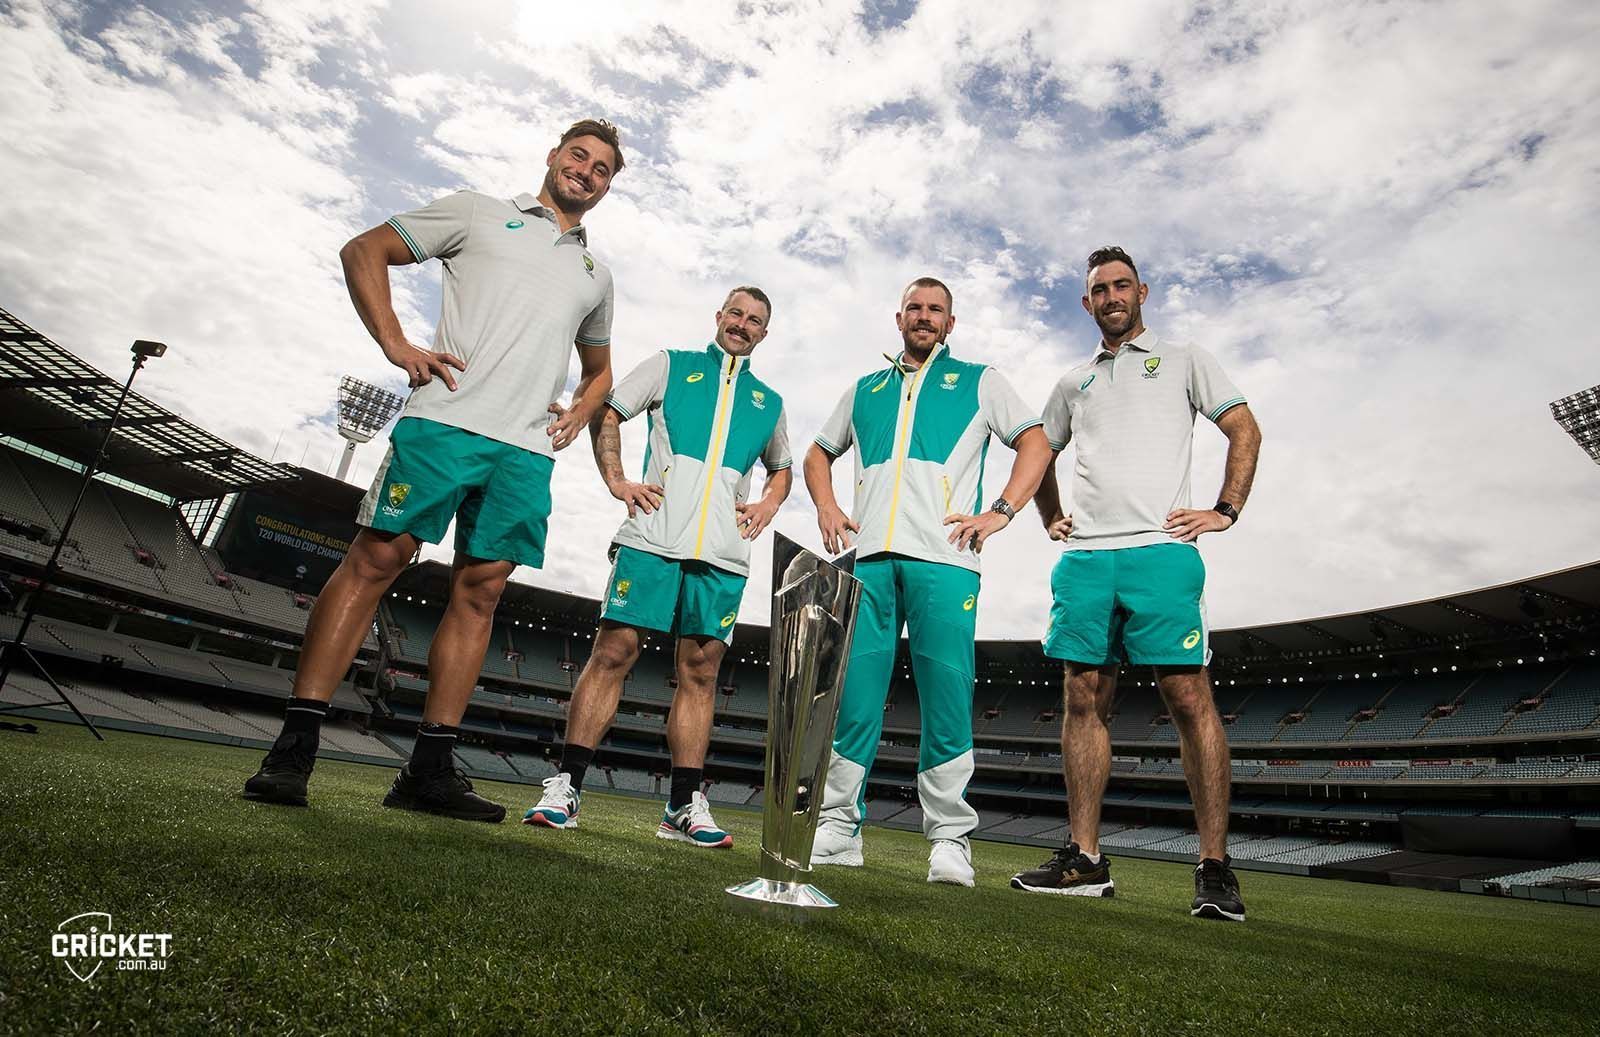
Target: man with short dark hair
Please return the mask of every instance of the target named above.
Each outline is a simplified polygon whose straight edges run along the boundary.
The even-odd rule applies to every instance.
[[[805,473],[826,551],[837,554],[857,538],[856,576],[864,583],[811,864],[862,865],[866,781],[876,755],[900,631],[907,627],[921,718],[921,740],[917,782],[930,849],[928,882],[974,885],[969,838],[978,818],[963,796],[973,771],[972,706],[980,549],[1034,494],[1050,453],[1038,419],[999,372],[985,365],[955,360],[945,342],[955,326],[952,294],[940,280],[923,276],[906,287],[895,319],[904,347],[887,368],[871,372],[848,388],[806,455]],[[985,509],[982,474],[991,435],[1018,452],[1010,478],[999,498]],[[854,445],[857,464],[852,519],[839,506],[832,487],[832,463]]]
[[[379,600],[425,542],[438,543],[454,519],[456,552],[448,604],[429,651],[430,687],[413,754],[383,801],[387,806],[497,823],[505,809],[478,796],[452,761],[457,728],[480,672],[500,594],[515,565],[543,566],[554,456],[586,426],[611,386],[609,347],[614,293],[611,273],[590,251],[582,217],[604,198],[623,159],[614,125],[586,119],[570,127],[548,154],[541,191],[506,199],[464,190],[392,218],[349,241],[340,254],[354,308],[388,359],[405,372],[413,392],[392,432],[389,450],[358,515],[359,534],[312,609],[282,733],[244,790],[248,798],[303,806],[327,705],[371,627]],[[388,268],[426,261],[440,258],[444,272],[442,310],[432,350],[410,344],[391,305]],[[559,403],[576,348],[582,372],[569,408]]]
[[[767,527],[792,488],[792,471],[783,399],[750,370],[750,355],[768,334],[772,306],[765,292],[751,285],[733,288],[715,315],[715,339],[703,350],[659,351],[616,384],[593,431],[596,461],[612,495],[627,505],[628,515],[611,544],[612,568],[592,649],[573,694],[558,773],[545,781],[542,799],[523,816],[527,824],[559,829],[577,827],[584,777],[618,708],[624,682],[641,653],[643,630],[659,631],[675,639],[677,685],[666,727],[672,762],[669,797],[656,836],[702,848],[731,848],[733,838],[715,823],[701,785],[713,719],[716,678],[733,632],[748,573],[751,542]],[[644,413],[649,415],[649,439],[642,482],[628,480],[621,465],[620,423]],[[747,501],[753,467],[759,459],[767,473],[761,498]]]
[[[1053,605],[1044,653],[1066,662],[1062,743],[1072,840],[1040,867],[1014,875],[1011,885],[1024,891],[1110,897],[1115,886],[1098,844],[1099,815],[1112,760],[1107,720],[1122,663],[1156,667],[1159,689],[1175,724],[1201,842],[1191,914],[1243,922],[1246,913],[1226,849],[1230,771],[1229,751],[1206,671],[1209,649],[1203,598],[1204,566],[1194,542],[1199,535],[1231,528],[1247,500],[1259,454],[1260,432],[1245,400],[1208,352],[1159,337],[1141,322],[1148,291],[1126,251],[1110,246],[1090,255],[1082,304],[1103,335],[1095,355],[1059,379],[1043,414],[1052,454],[1036,499],[1049,536],[1067,545],[1052,574]],[[1223,489],[1213,509],[1190,508],[1190,462],[1195,414],[1215,422],[1229,441]],[[1071,516],[1063,515],[1053,460],[1071,442],[1076,449]]]

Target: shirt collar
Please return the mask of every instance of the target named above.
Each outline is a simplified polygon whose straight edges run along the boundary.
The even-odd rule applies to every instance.
[[[513,198],[513,203],[519,210],[548,220],[559,229],[559,222],[554,211],[540,203],[534,194],[524,192]],[[575,236],[582,246],[587,247],[587,231],[583,224],[578,223],[565,233]]]
[[[1159,346],[1159,337],[1153,330],[1146,328],[1138,337],[1123,344],[1124,347],[1132,347],[1140,351],[1151,352]],[[1098,347],[1094,356],[1094,362],[1097,363],[1106,358],[1110,358],[1116,355],[1107,349],[1102,340]],[[1121,346],[1117,352],[1121,353]]]

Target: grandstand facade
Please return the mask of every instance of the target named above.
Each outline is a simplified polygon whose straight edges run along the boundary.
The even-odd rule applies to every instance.
[[[1243,866],[1600,903],[1600,562],[1511,584],[1374,611],[1216,632],[1214,676],[1233,754],[1233,856]],[[276,735],[312,599],[290,573],[274,583],[233,572],[204,536],[227,496],[269,478],[281,497],[303,493],[308,510],[353,507],[358,491],[256,459],[206,474],[181,455],[95,480],[64,548],[62,575],[44,596],[30,641],[86,713],[109,726],[263,747]],[[600,608],[597,601],[514,584],[506,593],[456,755],[472,775],[532,784],[552,774],[575,678],[585,662]],[[1054,845],[1068,832],[1059,745],[1061,671],[1034,642],[980,641],[974,731],[978,771],[968,795],[981,816],[977,838]],[[428,651],[448,586],[448,567],[430,562],[409,569],[383,602],[371,636],[337,697],[323,740],[328,755],[392,765],[405,756],[425,695]],[[1175,732],[1148,670],[1127,669],[1112,708],[1113,769],[1102,839],[1113,853],[1191,860],[1196,847]],[[40,423],[63,419],[31,395],[29,407],[0,409],[0,606],[0,635],[9,637],[58,537],[85,459],[79,439],[40,436]],[[707,773],[711,800],[750,807],[761,805],[767,709],[766,628],[740,624],[722,673]],[[615,724],[601,747],[590,786],[658,796],[669,768],[664,726],[674,690],[671,643],[653,635],[626,686]],[[921,828],[914,783],[920,715],[908,658],[901,658],[886,706],[883,741],[868,786],[870,823]],[[8,703],[46,703],[45,685],[21,670],[0,694]],[[0,392],[33,393],[33,382],[8,388],[0,368]]]

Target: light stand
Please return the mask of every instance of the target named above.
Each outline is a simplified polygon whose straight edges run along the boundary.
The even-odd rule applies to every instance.
[[[52,688],[60,701],[69,707],[78,720],[98,739],[104,741],[103,737],[88,718],[81,712],[27,644],[25,639],[46,589],[59,571],[59,559],[92,479],[105,454],[135,377],[148,358],[163,356],[167,348],[164,343],[138,339],[131,348],[134,355],[132,367],[108,422],[104,436],[95,455],[85,468],[76,498],[59,531],[53,551],[26,607],[16,634],[0,648],[0,691],[4,687],[19,657],[26,659]],[[35,708],[39,703],[0,706],[0,714]]]
[[[349,472],[357,445],[370,441],[399,411],[405,403],[403,398],[389,391],[350,376],[343,376],[338,389],[338,432],[347,441],[334,478],[343,482]]]

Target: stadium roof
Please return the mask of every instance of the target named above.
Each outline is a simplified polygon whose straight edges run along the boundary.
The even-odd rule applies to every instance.
[[[0,308],[0,432],[86,466],[97,450],[125,379],[108,376]],[[296,479],[290,466],[273,464],[240,449],[141,396],[130,391],[100,470],[182,500],[214,498],[250,486]]]
[[[1363,650],[1428,648],[1472,640],[1511,638],[1592,625],[1600,614],[1600,561],[1486,588],[1373,610],[1213,632],[1212,645],[1217,654],[1235,658],[1261,657],[1332,650],[1347,653]]]

